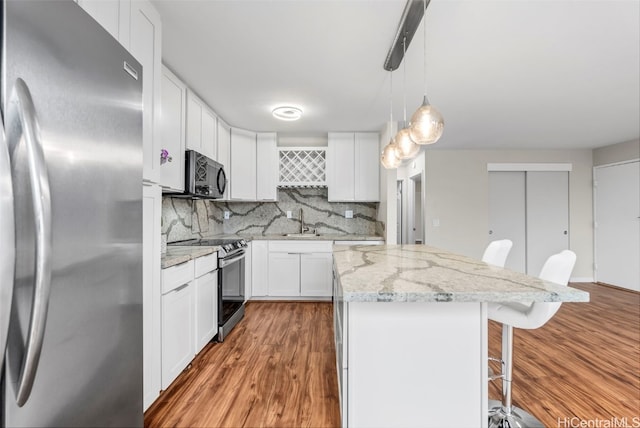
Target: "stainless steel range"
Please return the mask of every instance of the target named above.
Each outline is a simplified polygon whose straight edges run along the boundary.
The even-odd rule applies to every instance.
[[[198,239],[174,242],[167,245],[192,246],[219,246],[218,257],[218,341],[222,342],[236,324],[241,320],[244,315],[245,285],[245,250],[249,246],[244,239],[236,238],[213,238],[211,239]]]

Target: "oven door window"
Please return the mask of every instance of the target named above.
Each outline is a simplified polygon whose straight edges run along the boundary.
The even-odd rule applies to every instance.
[[[219,270],[220,304],[220,309],[219,313],[220,319],[220,323],[222,324],[231,317],[236,310],[241,307],[244,302],[244,285],[245,259],[243,258]]]

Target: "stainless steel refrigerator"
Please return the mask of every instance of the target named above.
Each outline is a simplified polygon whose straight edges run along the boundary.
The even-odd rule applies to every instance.
[[[0,418],[1,426],[142,426],[142,88],[142,66],[73,1],[3,1],[2,6],[2,74],[1,91],[4,134],[0,142],[0,350],[3,355]]]

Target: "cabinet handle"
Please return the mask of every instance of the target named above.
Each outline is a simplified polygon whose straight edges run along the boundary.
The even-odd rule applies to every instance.
[[[177,292],[182,290],[187,287],[190,283],[186,283],[182,285],[177,288],[175,288],[175,289],[171,291],[173,292]]]

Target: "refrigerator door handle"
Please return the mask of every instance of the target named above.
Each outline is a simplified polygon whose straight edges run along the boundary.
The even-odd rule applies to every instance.
[[[34,106],[27,84],[19,77],[15,83],[7,111],[7,137],[10,153],[14,152],[20,142],[24,141],[30,181],[36,236],[36,257],[33,299],[28,332],[25,344],[25,351],[16,394],[16,404],[21,407],[28,399],[32,389],[42,348],[46,323],[51,283],[51,248],[52,244],[51,227],[51,201],[48,175]]]
[[[14,283],[15,255],[15,234],[14,211],[11,167],[8,149],[5,138],[4,124],[0,116],[0,249],[0,303],[0,362],[3,364],[7,340],[13,295]]]

